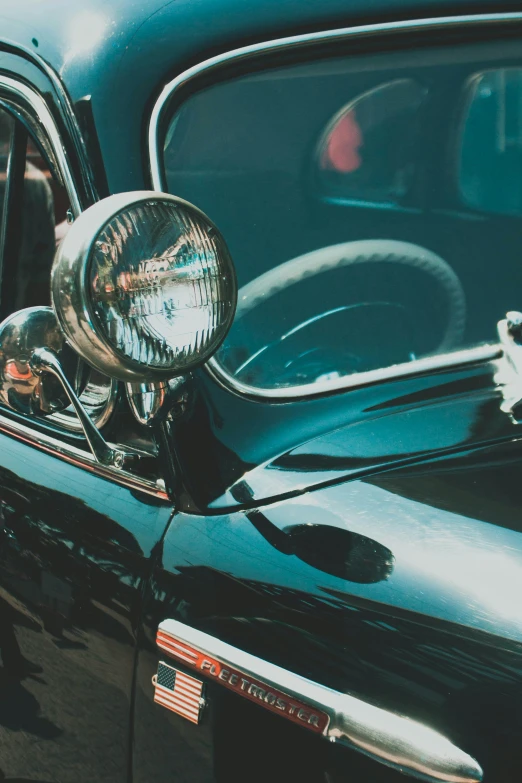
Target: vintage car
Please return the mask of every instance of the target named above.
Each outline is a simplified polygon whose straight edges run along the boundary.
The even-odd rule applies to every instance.
[[[458,0],[282,0],[2,1],[0,27],[0,779],[20,783],[289,783],[398,783],[408,778],[441,783],[517,783],[522,777],[522,8],[513,3]]]

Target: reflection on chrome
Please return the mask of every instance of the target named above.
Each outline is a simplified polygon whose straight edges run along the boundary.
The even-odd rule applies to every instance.
[[[69,401],[67,396],[54,378],[47,376],[40,377],[33,372],[30,362],[34,351],[44,345],[50,348],[59,361],[63,362],[69,376],[75,375],[77,359],[67,345],[51,307],[30,307],[10,315],[0,325],[0,403],[11,410],[28,415],[44,416],[67,407]]]
[[[35,375],[39,377],[45,377],[48,373],[58,379],[66,393],[81,423],[84,434],[97,461],[104,465],[108,465],[116,467],[123,467],[125,459],[125,453],[117,448],[109,445],[93,423],[81,404],[74,390],[68,380],[58,359],[53,351],[44,347],[35,349],[31,356],[30,365]]]
[[[79,396],[80,401],[95,425],[100,429],[106,425],[114,412],[118,395],[118,382],[99,372],[93,368],[89,368],[88,380],[83,391]],[[50,415],[50,420],[71,431],[78,432],[83,432],[82,424],[76,415],[73,407],[69,406],[66,410]],[[78,383],[74,385],[77,392],[80,387]]]
[[[206,360],[220,345],[232,321],[236,304],[236,284],[234,268],[224,240],[208,218],[191,204],[171,196],[144,191],[111,196],[90,207],[73,224],[58,250],[52,270],[53,303],[62,327],[78,353],[101,372],[124,381],[146,383],[168,379],[187,371]]]
[[[158,631],[158,645],[175,657],[177,641],[189,646],[195,651],[184,657],[185,664],[195,668],[200,675],[213,677],[217,684],[234,688],[239,695],[243,695],[268,709],[272,709],[277,696],[283,696],[279,710],[282,715],[287,702],[290,706],[288,717],[292,717],[290,700],[295,699],[299,707],[297,718],[301,717],[303,726],[315,719],[313,726],[322,728],[322,735],[330,741],[355,748],[378,761],[413,777],[436,783],[476,783],[482,780],[483,774],[480,765],[471,757],[438,732],[417,722],[367,703],[348,694],[337,692],[230,645],[206,633],[194,629],[175,620],[167,619],[160,624]],[[237,687],[232,685],[231,670]],[[212,658],[212,664],[204,655]]]
[[[520,405],[522,401],[522,313],[515,311],[507,312],[506,318],[497,323],[497,328],[501,345],[503,349],[503,358],[498,364],[498,370],[495,376],[495,381],[501,388],[503,399],[501,410],[510,415],[514,421],[518,421],[520,417]]]

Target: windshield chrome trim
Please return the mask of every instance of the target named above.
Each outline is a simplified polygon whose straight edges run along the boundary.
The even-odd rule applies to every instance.
[[[165,85],[154,105],[149,122],[148,133],[149,162],[153,189],[157,191],[166,190],[166,186],[159,146],[159,133],[161,122],[174,96],[182,88],[202,75],[234,62],[238,62],[255,56],[319,42],[336,42],[345,38],[370,37],[380,34],[390,34],[412,30],[432,29],[468,25],[504,24],[522,21],[522,12],[461,15],[434,18],[419,19],[363,25],[286,37],[253,44],[219,54],[203,61],[184,71]]]
[[[319,42],[335,42],[347,38],[359,38],[398,33],[410,30],[426,30],[473,25],[474,26],[522,22],[522,12],[498,13],[450,16],[363,25],[286,37],[249,45],[222,53],[201,62],[184,71],[165,85],[152,109],[148,130],[148,146],[150,170],[153,190],[167,192],[160,146],[160,132],[161,124],[173,100],[179,91],[203,75],[213,71],[218,72],[221,67],[260,55]],[[204,367],[210,376],[225,388],[253,399],[280,401],[319,396],[377,383],[495,359],[503,355],[500,343],[443,354],[323,382],[291,387],[270,389],[243,384],[231,375],[213,357]]]
[[[488,344],[478,347],[419,359],[409,362],[320,382],[303,385],[277,388],[262,388],[242,383],[228,373],[213,358],[204,367],[210,375],[223,386],[250,398],[261,398],[276,402],[307,397],[313,397],[336,393],[344,390],[367,386],[383,382],[479,363],[484,363],[502,357],[503,350],[501,344]]]

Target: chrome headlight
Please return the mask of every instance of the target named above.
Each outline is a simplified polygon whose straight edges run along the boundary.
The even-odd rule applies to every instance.
[[[128,382],[151,382],[179,375],[206,361],[220,346],[233,320],[237,296],[235,272],[227,247],[218,230],[204,214],[187,202],[167,194],[146,191],[114,195],[99,202],[82,213],[72,225],[56,255],[52,273],[52,300],[60,323],[70,342],[86,361],[108,375]]]

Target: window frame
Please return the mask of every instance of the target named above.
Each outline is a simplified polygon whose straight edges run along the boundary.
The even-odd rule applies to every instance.
[[[0,433],[14,438],[48,454],[68,462],[133,490],[143,492],[162,501],[168,501],[169,497],[163,482],[145,478],[121,469],[103,465],[97,462],[92,452],[79,446],[81,429],[65,428],[58,418],[50,418],[55,425],[53,433],[38,426],[38,422],[22,415],[18,415],[2,407],[0,411]],[[37,141],[45,153],[53,175],[57,176],[67,192],[73,217],[77,217],[82,211],[82,205],[66,149],[56,122],[45,101],[36,89],[10,75],[0,73],[0,107],[10,112]],[[111,413],[116,401],[115,392],[106,406],[111,406]],[[57,434],[56,427],[63,426],[63,437]],[[86,440],[81,436],[81,444]],[[77,443],[71,442],[72,437]]]
[[[522,22],[522,12],[509,12],[409,20],[357,26],[299,35],[266,41],[230,50],[200,62],[178,75],[164,86],[154,105],[149,119],[147,143],[152,186],[154,190],[168,192],[163,162],[162,149],[166,120],[173,115],[173,106],[178,110],[189,96],[202,87],[209,87],[231,74],[232,69],[237,69],[267,55],[282,53],[297,53],[315,44],[326,45],[356,39],[373,39],[389,35],[463,29],[479,31],[492,26],[500,27]],[[240,382],[226,371],[214,357],[203,367],[207,373],[224,388],[253,400],[279,402],[323,396],[390,380],[422,375],[452,368],[489,362],[501,357],[503,352],[500,343],[492,343],[472,348],[438,355],[335,379],[298,386],[275,389],[265,389]]]
[[[64,189],[68,198],[73,219],[81,213],[82,209],[64,144],[60,140],[60,134],[55,122],[47,106],[39,94],[30,87],[10,77],[0,75],[0,108],[12,115],[15,125],[11,141],[10,156],[20,131],[27,137],[23,145],[23,159],[15,160],[15,164],[21,169],[20,173],[23,179],[27,157],[26,143],[29,138],[35,140],[40,147],[51,174]],[[83,434],[83,428],[74,411],[70,408],[47,417],[51,423],[64,430],[64,434],[68,433]],[[13,229],[7,225],[11,216],[10,210],[14,203],[14,217],[20,219],[17,211],[20,205],[16,194],[8,191],[2,212],[2,231],[0,235],[0,242],[12,241]],[[107,402],[92,417],[97,427],[101,428],[110,418],[115,408],[118,389],[117,382],[112,378]],[[0,269],[0,312],[3,318],[12,313],[5,313],[4,296],[2,288],[5,271],[3,255],[6,246],[1,246],[0,251],[1,262]],[[13,185],[24,188],[24,181]],[[20,151],[16,150],[16,158],[20,157]],[[20,227],[14,231],[19,234]]]

